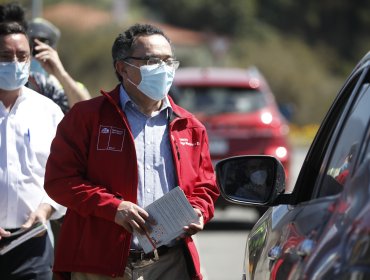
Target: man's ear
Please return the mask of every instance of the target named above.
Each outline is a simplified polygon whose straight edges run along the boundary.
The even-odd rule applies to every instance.
[[[122,61],[120,60],[116,62],[115,65],[116,72],[125,80],[128,78],[127,75],[126,64]]]

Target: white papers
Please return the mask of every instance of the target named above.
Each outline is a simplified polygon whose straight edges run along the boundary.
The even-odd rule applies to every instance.
[[[143,235],[136,233],[134,233],[143,249],[146,254],[161,246],[167,244],[174,239],[178,237],[184,232],[183,227],[197,221],[199,219],[197,214],[187,199],[180,187],[176,187],[168,193],[145,208],[145,210],[149,213],[150,217],[156,221],[156,224],[147,227],[152,229],[147,235]]]
[[[28,229],[21,229],[17,231],[12,233],[11,236],[7,237],[2,237],[0,244],[0,255],[2,255],[6,253],[14,248],[19,245],[33,237],[47,230],[47,226],[43,223],[36,223],[33,225]]]

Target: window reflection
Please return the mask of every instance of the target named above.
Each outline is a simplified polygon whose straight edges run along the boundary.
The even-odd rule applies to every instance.
[[[350,112],[334,150],[328,166],[326,174],[332,179],[326,178],[326,179],[320,192],[320,196],[335,194],[341,191],[349,175],[350,169],[354,159],[354,157],[359,147],[359,140],[363,137],[369,118],[370,91],[370,87],[369,83],[366,83],[361,86],[359,97]],[[333,184],[333,179],[335,180],[336,184]]]

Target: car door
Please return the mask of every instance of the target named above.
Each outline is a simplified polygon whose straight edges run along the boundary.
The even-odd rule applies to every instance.
[[[305,265],[300,267],[304,271],[298,271],[297,275],[303,274],[308,279],[333,279],[339,277],[343,279],[369,279],[370,273],[370,253],[368,249],[370,244],[370,231],[369,206],[370,198],[369,194],[370,172],[369,144],[370,102],[370,75],[366,68],[364,78],[361,82],[357,97],[352,105],[344,122],[339,135],[329,156],[328,163],[318,189],[318,196],[326,196],[336,191],[329,188],[330,182],[334,181],[340,184],[341,191],[337,199],[330,209],[331,215],[326,224],[324,231],[311,254],[305,261]]]
[[[341,237],[334,225],[339,221],[331,220],[335,211],[340,211],[343,193],[346,186],[347,177],[343,176],[338,177],[348,155],[351,150],[353,154],[351,160],[347,165],[347,176],[352,176],[354,163],[366,132],[370,111],[370,94],[369,83],[368,62],[365,62],[353,72],[334,102],[321,126],[307,155],[298,178],[292,195],[288,196],[287,204],[271,208],[258,222],[249,236],[248,241],[247,269],[251,278],[258,279],[293,279],[302,277],[300,273],[305,272],[305,267],[311,256],[315,255],[317,260],[322,257],[329,268],[328,259],[324,259],[324,254],[315,253],[322,244],[324,236],[335,245],[337,240],[333,236]],[[337,256],[335,254],[330,256],[335,260]],[[331,265],[335,265],[337,261],[333,261]]]

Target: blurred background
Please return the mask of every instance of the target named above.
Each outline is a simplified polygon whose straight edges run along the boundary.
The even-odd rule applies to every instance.
[[[73,77],[84,84],[93,96],[99,95],[99,89],[111,90],[118,82],[114,74],[111,56],[111,45],[118,34],[134,23],[151,23],[163,29],[174,44],[176,58],[181,61],[180,67],[195,66],[247,67],[256,66],[266,78],[281,108],[285,108],[290,126],[290,138],[294,148],[291,174],[295,177],[318,127],[334,98],[355,64],[370,48],[370,1],[346,0],[216,0],[59,0],[18,0],[26,8],[28,20],[34,17],[44,17],[60,28],[62,35],[57,48],[64,66]],[[253,211],[233,207],[222,211],[217,210],[214,219],[198,237],[204,272],[206,279],[241,279],[242,261],[244,246],[248,231],[258,217]],[[0,0],[1,4],[9,1]]]
[[[287,105],[293,113],[290,120],[293,126],[304,127],[304,131],[298,132],[309,134],[317,128],[305,125],[314,125],[320,122],[344,80],[348,76],[356,61],[367,52],[370,44],[370,15],[369,11],[370,1],[360,1],[346,0],[339,1],[331,0],[217,0],[134,0],[18,0],[28,10],[28,18],[40,16],[51,21],[61,29],[62,35],[58,45],[59,54],[66,68],[76,79],[84,83],[93,95],[98,95],[99,89],[111,89],[117,82],[113,70],[110,52],[112,43],[117,34],[133,23],[146,22],[156,24],[163,29],[173,41],[177,58],[181,61],[181,66],[225,66],[246,67],[256,65],[266,77],[279,103]],[[0,0],[4,3],[9,1]]]

